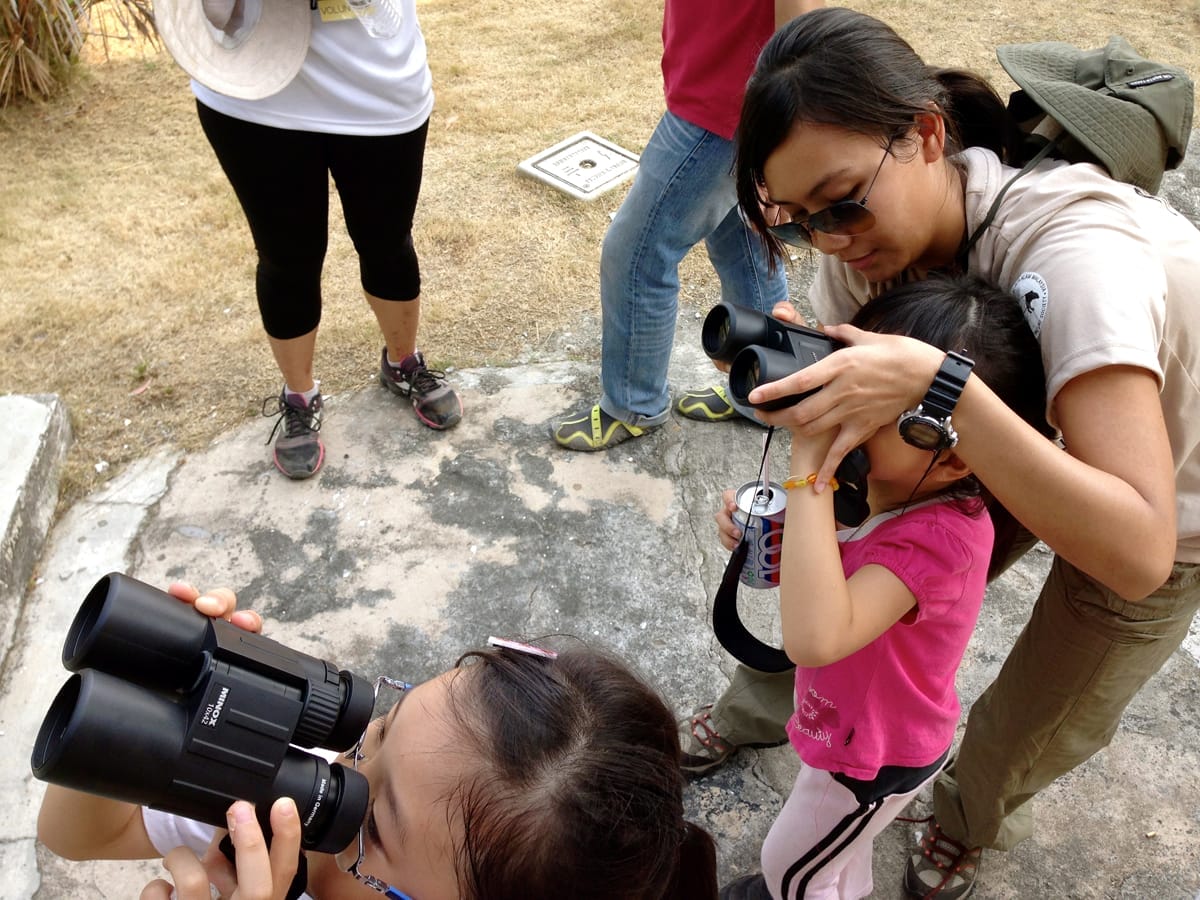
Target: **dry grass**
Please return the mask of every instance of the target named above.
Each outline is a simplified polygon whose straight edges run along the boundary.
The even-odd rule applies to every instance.
[[[240,211],[198,127],[186,79],[166,55],[133,42],[109,42],[108,58],[93,46],[69,91],[55,101],[9,110],[0,121],[0,392],[62,394],[77,433],[63,482],[64,503],[88,493],[130,460],[166,443],[192,450],[257,413],[261,398],[277,391],[278,379],[257,319],[250,238]],[[596,281],[600,242],[621,190],[585,204],[515,175],[516,162],[578,130],[590,129],[636,151],[642,148],[662,109],[659,67],[661,3],[619,0],[572,8],[548,0],[417,0],[438,92],[416,231],[425,281],[422,344],[437,363],[465,366],[508,363],[598,308]],[[923,0],[876,0],[855,6],[893,22],[930,61],[976,68],[1010,89],[992,54],[998,43],[1054,39],[1095,47],[1120,32],[1145,54],[1179,64],[1200,77],[1200,19],[1196,3],[1154,0],[1132,15],[1128,8],[1063,9],[1049,0],[956,4]],[[339,220],[334,222],[326,268],[326,309],[316,367],[328,393],[358,387],[371,378],[379,339],[358,289],[356,262]],[[707,304],[716,290],[700,250],[685,262],[686,303]]]

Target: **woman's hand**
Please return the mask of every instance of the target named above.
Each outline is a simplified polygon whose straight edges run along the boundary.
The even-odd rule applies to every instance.
[[[173,881],[158,879],[148,884],[141,893],[140,900],[169,900],[173,889],[176,900],[212,900],[211,887],[215,887],[224,900],[282,900],[287,896],[296,872],[300,850],[301,828],[295,804],[290,798],[281,798],[272,805],[270,819],[273,835],[269,850],[251,804],[238,800],[228,810],[229,833],[235,850],[236,869],[218,849],[225,832],[218,832],[202,859],[186,847],[177,847],[165,856],[163,862]]]
[[[719,542],[728,550],[733,551],[741,539],[743,532],[742,526],[734,520],[733,515],[737,509],[734,490],[727,490],[722,493],[722,502],[720,508],[714,517],[717,525]]]
[[[191,585],[184,582],[173,582],[167,587],[167,592],[182,601],[190,604],[198,611],[210,617],[224,619],[245,630],[259,634],[262,629],[262,617],[256,612],[248,610],[238,611],[236,595],[229,588],[217,588],[202,593]]]
[[[817,473],[819,486],[828,483],[844,456],[885,425],[893,425],[901,413],[921,402],[946,354],[931,345],[906,337],[866,332],[849,325],[825,326],[825,334],[847,346],[785,378],[756,387],[748,397],[754,404],[821,389],[798,404],[772,412],[759,412],[764,422],[792,430],[794,435],[812,437],[835,428],[837,432]],[[778,305],[774,313],[781,319],[786,318]]]

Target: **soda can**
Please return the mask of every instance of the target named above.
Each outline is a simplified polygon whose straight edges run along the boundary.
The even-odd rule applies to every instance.
[[[779,585],[784,522],[786,507],[786,491],[780,483],[768,482],[765,486],[759,480],[743,484],[735,493],[736,510],[733,517],[743,528],[748,546],[747,556],[740,578],[742,583],[753,588],[771,588]]]

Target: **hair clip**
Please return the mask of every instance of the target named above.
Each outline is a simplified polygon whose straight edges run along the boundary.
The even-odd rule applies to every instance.
[[[486,643],[490,646],[503,648],[530,655],[552,660],[557,658],[557,652],[541,648],[530,644],[493,636],[489,636]]]

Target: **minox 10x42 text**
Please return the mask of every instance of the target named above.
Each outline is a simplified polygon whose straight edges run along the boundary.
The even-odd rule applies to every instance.
[[[70,627],[63,651],[63,664],[74,673],[55,697],[36,738],[31,767],[37,778],[82,791],[159,809],[223,827],[228,806],[237,798],[254,802],[265,828],[273,801],[285,795],[294,798],[302,821],[303,848],[334,853],[352,843],[364,819],[370,793],[363,775],[297,747],[345,751],[354,745],[369,723],[373,708],[373,684],[361,677],[219,619],[207,617],[181,601],[135,579],[114,573],[102,578],[88,594]]]
[[[738,403],[769,411],[781,409],[795,404],[813,392],[791,395],[763,403],[751,404],[747,396],[757,386],[775,381],[802,369],[823,358],[842,346],[818,331],[806,327],[788,324],[754,309],[722,301],[710,310],[702,326],[702,346],[709,358],[728,363],[730,392]]]

